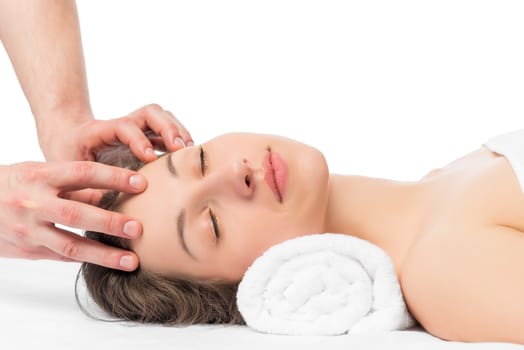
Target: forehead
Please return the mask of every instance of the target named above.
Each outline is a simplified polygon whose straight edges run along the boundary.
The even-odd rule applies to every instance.
[[[120,212],[138,219],[142,222],[145,231],[155,220],[159,221],[165,214],[163,209],[168,209],[161,204],[165,202],[166,198],[169,194],[165,189],[167,183],[171,175],[167,169],[167,158],[169,154],[161,156],[156,160],[144,165],[138,172],[145,176],[147,180],[147,188],[141,193],[132,195],[126,194],[122,195],[119,207]]]
[[[148,184],[145,191],[136,195],[125,195],[120,206],[120,212],[142,222],[143,232],[139,238],[130,240],[130,248],[138,254],[142,267],[149,268],[150,262],[161,261],[168,261],[177,255],[176,221],[177,210],[180,206],[180,202],[176,197],[172,188],[172,175],[167,169],[167,160],[168,154],[146,165],[138,171],[148,179]]]

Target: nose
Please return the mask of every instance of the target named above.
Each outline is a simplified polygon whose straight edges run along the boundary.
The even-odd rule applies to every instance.
[[[209,185],[213,187],[215,192],[216,191],[229,194],[233,194],[247,199],[252,197],[255,187],[255,183],[253,174],[253,170],[246,158],[241,158],[226,165],[212,175],[210,171],[210,181]]]
[[[248,162],[247,159],[243,159],[233,162],[232,178],[234,190],[242,197],[249,197],[253,194],[255,183],[253,180],[253,171]]]

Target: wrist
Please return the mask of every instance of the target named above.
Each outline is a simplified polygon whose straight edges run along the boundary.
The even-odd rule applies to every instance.
[[[95,119],[89,106],[86,107],[59,107],[36,112],[33,113],[38,134],[47,135],[45,134],[63,133],[62,126],[72,126],[79,125]]]
[[[35,116],[35,121],[40,148],[47,160],[58,160],[58,155],[63,151],[63,147],[73,146],[67,145],[68,139],[72,137],[74,139],[75,135],[82,125],[83,125],[95,119],[90,109],[67,108],[63,108],[45,112]]]

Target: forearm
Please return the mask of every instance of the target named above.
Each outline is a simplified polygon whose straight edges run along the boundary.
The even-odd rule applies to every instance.
[[[71,0],[0,0],[0,38],[9,56],[20,83],[34,116],[41,145],[42,139],[48,137],[61,124],[71,123],[75,124],[92,118],[87,83],[77,11],[75,2]]]

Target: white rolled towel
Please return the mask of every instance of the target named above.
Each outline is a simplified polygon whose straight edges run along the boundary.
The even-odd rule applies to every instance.
[[[270,248],[251,265],[243,276],[237,291],[237,305],[248,326],[263,333],[294,335],[336,335],[348,333],[399,330],[410,327],[416,323],[407,310],[391,259],[381,248],[366,241],[349,235],[324,233],[304,236],[286,241]]]

